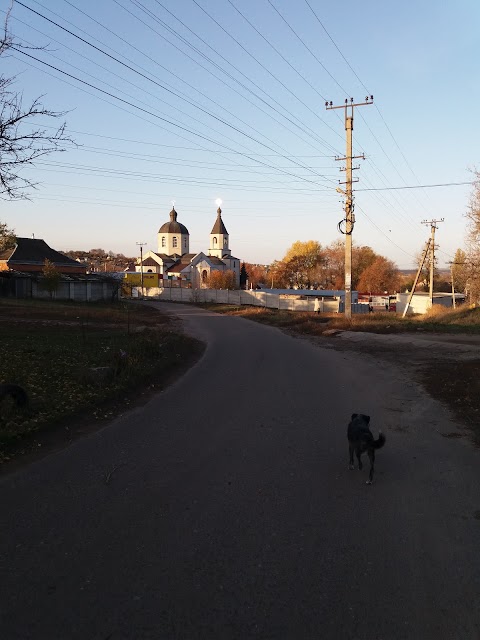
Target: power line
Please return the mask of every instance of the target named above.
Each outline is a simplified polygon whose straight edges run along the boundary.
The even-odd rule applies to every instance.
[[[271,76],[284,87],[285,90],[287,91],[306,108],[318,119],[326,126],[330,128],[337,136],[337,132],[330,126],[323,119],[319,117],[318,113],[310,108],[304,101],[299,98],[297,94],[290,90],[287,85],[274,74],[262,63],[227,30],[209,13],[201,6],[197,0],[192,0],[213,22],[237,44],[248,55]],[[158,4],[162,4],[157,0],[155,0]],[[136,2],[139,0],[134,0],[132,1]],[[324,101],[325,98],[321,97]]]
[[[147,9],[136,0],[131,0],[135,6],[145,13],[152,19],[190,48],[198,55],[207,61],[233,81],[250,93],[267,106],[296,127],[322,144],[335,151],[335,148],[329,143],[318,136],[313,130],[302,123],[303,126],[299,125],[300,120],[284,107],[263,88],[257,84],[226,58],[168,9],[157,0],[155,2],[167,12],[185,28],[197,38],[216,55],[265,95],[287,113],[291,116],[291,118],[286,116],[256,93],[251,89],[238,80],[238,78],[228,72],[157,16],[151,11]],[[140,18],[126,8],[117,0],[112,0],[119,6],[173,46],[178,50],[198,64],[198,60],[194,59],[176,46]],[[201,64],[200,66],[205,69]]]
[[[206,94],[191,84],[147,54],[136,47],[129,41],[123,38],[105,25],[101,23],[85,12],[77,7],[71,2],[68,0],[64,0],[68,5],[75,9],[98,25],[103,28],[152,62],[159,67],[198,93],[207,100],[216,106],[220,106],[218,101],[212,99]],[[288,153],[288,151],[280,145],[263,134],[250,124],[241,119],[238,115],[234,114],[223,106],[221,106],[221,109],[247,126],[260,135]],[[270,114],[266,114],[270,118]]]
[[[173,90],[160,83],[126,63],[113,56],[104,50],[64,27],[47,17],[21,2],[20,0],[14,0],[19,4],[44,19],[73,36],[94,49],[130,70],[139,75],[143,78],[179,98],[184,97],[181,96]],[[273,149],[257,140],[234,125],[211,113],[191,101],[187,100],[188,103],[192,106],[200,110],[211,117],[219,121],[255,142],[267,148],[272,151],[276,151]],[[45,64],[43,61],[30,55],[34,59]],[[59,69],[51,67],[62,73],[67,73]],[[119,99],[118,97],[111,94],[107,94],[112,97]],[[84,82],[71,75],[69,76],[75,79]],[[24,53],[24,52],[14,48],[17,52]],[[100,90],[92,85],[88,84],[93,88]],[[170,122],[170,124],[174,124],[174,126],[179,126],[174,123]],[[285,156],[279,154],[286,159],[289,159]],[[132,106],[137,106],[129,103]]]
[[[205,136],[169,120],[161,116],[136,105],[96,86],[43,61],[21,50],[11,47],[14,51],[35,60],[48,67],[94,89],[119,101],[167,123],[173,126],[185,131],[211,143],[223,147],[231,152],[232,149],[224,145]],[[261,161],[244,153],[240,154],[257,163],[279,171],[281,173],[295,177],[318,186],[319,183],[297,175]]]
[[[124,82],[126,82],[137,89],[143,91],[149,95],[173,108],[177,111],[207,127],[223,136],[224,134],[219,132],[211,127],[210,127],[200,120],[194,117],[182,110],[176,105],[172,105],[172,104],[164,100],[162,100],[152,93],[130,81],[126,81],[126,79],[105,67],[97,62],[94,61],[86,56],[49,36],[32,26],[17,18],[14,19],[25,25],[44,36],[50,38],[53,42],[57,42],[59,44],[63,47],[104,70],[118,78]],[[118,90],[117,88],[106,82],[97,78],[81,69],[70,63],[66,63],[75,69],[84,73],[89,77],[101,82],[105,85]],[[244,121],[239,118],[237,119],[242,122],[252,129],[277,146],[282,149],[288,154],[288,151],[260,132]],[[65,62],[63,59],[56,56],[49,52],[49,55],[54,58],[63,62]],[[224,110],[228,113],[234,117],[238,117],[225,109]],[[133,97],[128,94],[124,92],[120,92],[129,97]],[[68,0],[63,0],[72,6]],[[82,11],[81,13],[89,17],[89,16]],[[203,95],[208,98],[206,95],[199,92],[202,96]],[[145,105],[145,102],[139,102]],[[247,149],[243,144],[242,146]],[[27,44],[30,44],[27,40]],[[109,30],[111,33],[114,33]],[[232,138],[228,138],[232,140]]]
[[[81,131],[69,129],[70,132],[74,134],[89,136],[105,139],[144,145],[184,150],[188,150],[200,152],[206,152],[210,154],[219,154],[228,155],[232,154],[239,155],[243,153],[236,151],[211,150],[197,147],[186,147],[175,145],[170,145],[149,141],[141,140],[137,140],[129,138],[123,138],[90,132]],[[289,157],[300,158],[333,158],[336,156],[324,155],[293,155]],[[250,155],[258,157],[278,157],[278,154],[260,154],[251,152]],[[42,124],[41,127],[46,128],[57,129],[57,127]]]
[[[424,188],[428,188],[443,187],[452,186],[471,185],[475,183],[470,181],[464,181],[466,182],[461,182],[439,183],[435,184],[413,185],[408,185],[396,187],[369,188],[361,189],[356,189],[356,191],[375,191],[398,190],[413,189]]]
[[[19,4],[83,42],[118,63],[170,93],[179,97],[181,97],[172,90],[118,59],[102,49],[93,44],[28,6],[18,0],[14,0]],[[193,103],[187,100],[191,105],[195,107],[262,146],[272,151],[276,151],[267,145],[259,141],[228,122]],[[32,58],[58,71],[110,96],[122,101],[136,108],[140,109],[140,107],[122,99],[82,80],[46,63],[40,59],[30,56]],[[303,168],[308,168],[313,174],[318,175],[315,171],[296,161],[290,159],[289,157],[279,153],[278,155],[290,161],[294,164]],[[195,132],[190,131],[184,127],[179,127],[210,142],[211,140]],[[162,118],[161,118],[175,127],[180,125]],[[148,111],[143,110],[150,115],[154,115],[154,117],[161,117]],[[20,53],[27,55],[24,51],[16,49]],[[117,0],[113,0],[118,3]]]
[[[347,65],[365,90],[369,94],[370,92],[344,55],[316,13],[311,6],[308,0],[305,1],[307,5],[324,31]],[[415,174],[386,121],[376,102],[375,107],[386,128],[412,174],[416,181],[419,182],[418,178]],[[377,142],[388,159],[388,156],[379,143],[375,136],[374,136]],[[424,207],[423,203],[419,203]],[[403,180],[402,176],[399,177]]]

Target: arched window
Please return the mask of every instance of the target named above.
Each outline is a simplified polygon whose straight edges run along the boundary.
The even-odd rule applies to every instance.
[[[173,247],[176,248],[178,243],[176,235],[174,238],[173,236]]]
[[[163,236],[161,240],[161,246],[164,247],[166,246],[166,238]]]
[[[228,238],[226,237],[224,237],[224,246],[225,248],[228,247]]]
[[[152,269],[148,269],[147,272],[147,273],[151,273],[154,271]]]
[[[187,246],[187,239],[185,236],[184,241],[184,247],[186,250]]]
[[[214,236],[213,241],[213,246],[216,247],[217,245],[217,237]]]
[[[202,273],[202,283],[205,284],[207,283],[208,278],[208,274],[207,270],[203,270]]]

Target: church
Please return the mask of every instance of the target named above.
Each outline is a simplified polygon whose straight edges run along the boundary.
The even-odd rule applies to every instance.
[[[207,288],[211,271],[232,271],[235,275],[235,283],[239,288],[240,278],[240,260],[232,255],[229,246],[229,235],[221,216],[222,212],[220,205],[217,210],[217,216],[210,235],[210,245],[207,253],[202,252],[195,254],[189,252],[189,230],[177,220],[178,215],[174,205],[169,215],[170,220],[164,223],[160,228],[157,235],[158,241],[158,252],[148,251],[143,256],[143,261],[136,266],[136,271],[145,273],[157,273],[160,281],[164,280],[164,286],[182,286],[182,282],[193,288]]]

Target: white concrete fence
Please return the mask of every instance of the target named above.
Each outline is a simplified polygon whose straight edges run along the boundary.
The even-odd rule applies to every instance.
[[[320,305],[320,312],[331,313],[338,313],[341,302],[339,298],[335,300],[327,298],[322,299],[321,293],[317,296],[310,296],[306,299],[298,299],[303,294],[292,291],[292,295],[278,294],[271,291],[251,290],[232,290],[173,288],[155,288],[145,288],[145,297],[175,302],[187,302],[230,304],[239,306],[246,305],[293,311],[314,311],[315,297],[319,297]],[[355,313],[368,313],[368,305],[354,304],[351,309]],[[139,287],[134,287],[132,291],[132,297],[140,297],[141,291]]]

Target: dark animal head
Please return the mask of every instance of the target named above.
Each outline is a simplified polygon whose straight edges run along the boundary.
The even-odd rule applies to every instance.
[[[353,420],[358,417],[360,417],[364,418],[368,425],[370,421],[370,416],[368,416],[364,414],[358,414],[354,413],[351,417],[351,420]]]

